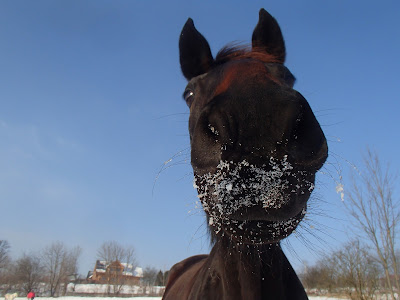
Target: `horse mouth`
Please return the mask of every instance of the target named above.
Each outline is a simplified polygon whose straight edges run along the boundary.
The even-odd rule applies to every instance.
[[[306,203],[314,187],[314,174],[304,171],[295,170],[285,156],[280,160],[271,158],[269,163],[260,167],[252,165],[245,161],[239,163],[227,162],[221,162],[213,172],[195,176],[195,182],[203,208],[208,217],[209,226],[216,235],[227,235],[238,243],[255,244],[274,243],[290,235],[303,218],[306,212]]]
[[[227,236],[238,245],[247,244],[255,245],[276,243],[290,235],[297,227],[306,213],[306,207],[299,214],[286,220],[281,221],[249,220],[240,221],[233,219],[225,219],[223,223],[217,224],[210,218],[208,224],[216,230],[216,234],[226,235]]]

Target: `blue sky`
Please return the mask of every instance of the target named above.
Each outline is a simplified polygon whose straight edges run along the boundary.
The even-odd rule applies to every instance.
[[[233,41],[248,43],[258,19],[258,11],[262,6],[275,17],[281,26],[287,45],[287,65],[298,79],[295,88],[307,98],[329,140],[330,156],[328,163],[318,176],[318,188],[311,202],[309,219],[319,225],[308,228],[317,238],[300,230],[301,237],[290,237],[286,247],[289,258],[297,269],[301,269],[302,261],[315,262],[320,251],[337,246],[348,238],[348,226],[340,198],[335,192],[335,182],[340,176],[336,170],[342,170],[346,187],[346,175],[352,164],[359,165],[367,144],[396,170],[400,167],[398,152],[400,136],[399,132],[400,4],[396,1],[140,1],[101,0],[85,1],[9,1],[0,1],[0,238],[10,241],[14,258],[23,252],[37,251],[57,240],[83,247],[80,271],[83,275],[94,266],[96,249],[105,241],[113,240],[135,247],[139,265],[165,269],[188,256],[209,251],[206,228],[201,210],[197,205],[189,158],[189,140],[187,132],[188,110],[181,96],[186,83],[180,72],[178,53],[179,34],[188,17],[192,17],[198,30],[208,39],[214,54],[224,45]]]

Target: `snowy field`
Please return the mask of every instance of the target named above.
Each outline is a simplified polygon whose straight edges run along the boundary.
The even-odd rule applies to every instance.
[[[90,300],[97,299],[94,297],[76,297],[71,296],[67,297],[59,297],[55,298],[45,297],[37,297],[34,299],[41,300],[55,300],[53,299],[60,300]],[[96,297],[101,299],[102,300],[119,300],[117,299],[126,300],[161,300],[161,297],[134,297],[130,298],[104,297]],[[339,298],[319,297],[309,297],[309,300],[344,300]],[[25,300],[28,298],[24,297],[17,297],[16,300]]]

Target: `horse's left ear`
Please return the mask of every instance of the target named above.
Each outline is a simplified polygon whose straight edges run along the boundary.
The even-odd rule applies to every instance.
[[[261,50],[266,52],[275,56],[279,62],[284,63],[286,54],[284,39],[279,25],[277,22],[265,9],[261,9],[259,13],[259,21],[257,25],[254,30],[252,37],[252,45],[253,49]]]
[[[211,52],[210,47],[206,39],[197,31],[191,18],[189,18],[183,28],[181,33],[179,42],[180,58],[180,62],[182,71],[184,76],[189,80],[192,78],[202,74],[207,73],[212,66],[214,61]]]

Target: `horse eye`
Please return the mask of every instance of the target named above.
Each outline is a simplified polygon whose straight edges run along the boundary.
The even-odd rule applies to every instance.
[[[183,95],[183,97],[189,107],[190,107],[194,99],[194,92],[192,90],[188,89],[186,89]]]

